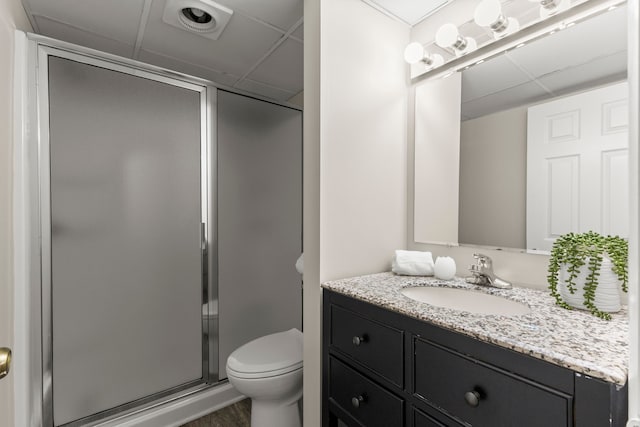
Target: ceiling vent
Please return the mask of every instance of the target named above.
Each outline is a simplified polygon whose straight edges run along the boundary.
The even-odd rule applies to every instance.
[[[233,11],[210,0],[167,0],[164,11],[163,17],[163,21],[168,24],[197,34],[210,39],[217,40],[227,25],[233,13]]]

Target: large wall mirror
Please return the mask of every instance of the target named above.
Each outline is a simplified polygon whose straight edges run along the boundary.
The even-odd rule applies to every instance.
[[[459,168],[458,231],[449,243],[544,253],[549,250],[555,236],[571,231],[580,232],[589,230],[622,235],[628,232],[628,170],[626,125],[628,116],[626,80],[627,44],[626,4],[574,24],[567,22],[565,27],[467,68],[461,72],[461,90],[459,112],[459,164],[451,169]],[[419,138],[424,138],[425,121],[433,127],[433,118],[426,117],[419,98],[433,95],[433,90],[420,90],[416,88],[416,206],[427,204],[432,197],[417,180],[421,179],[419,171],[429,163],[418,150]],[[443,238],[429,239],[430,233],[415,232],[415,241],[425,243],[443,242]],[[424,218],[416,209],[415,230],[425,230]],[[600,146],[588,153],[578,151],[595,144]]]

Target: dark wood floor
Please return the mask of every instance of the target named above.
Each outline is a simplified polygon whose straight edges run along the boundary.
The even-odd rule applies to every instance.
[[[250,427],[251,402],[249,398],[241,401],[208,415],[190,422],[181,427]]]

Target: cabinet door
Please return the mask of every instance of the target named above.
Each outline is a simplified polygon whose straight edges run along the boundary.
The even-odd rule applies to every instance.
[[[416,338],[414,346],[414,395],[427,403],[448,413],[466,423],[476,426],[499,426],[540,427],[569,426],[572,422],[572,398],[568,396],[503,371],[496,370],[482,363],[437,345]]]

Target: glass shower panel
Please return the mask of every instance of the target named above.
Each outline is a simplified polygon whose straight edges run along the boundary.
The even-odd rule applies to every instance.
[[[51,224],[53,387],[53,417],[57,426],[202,378],[202,290],[200,225],[201,221],[201,113],[200,92],[58,57],[49,57],[50,162],[51,166]]]
[[[243,344],[260,336],[296,327],[301,329],[302,313],[301,277],[294,268],[302,249],[302,113],[297,110],[220,90],[217,99],[217,121],[218,269],[219,321],[219,358],[221,378],[226,378],[226,361],[230,353]]]

